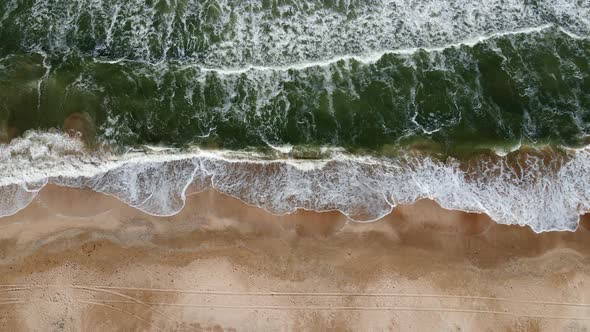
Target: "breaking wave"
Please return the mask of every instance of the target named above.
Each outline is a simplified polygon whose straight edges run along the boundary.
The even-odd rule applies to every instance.
[[[417,140],[429,140],[448,149],[459,149],[467,143],[476,146],[518,142],[548,142],[568,146],[579,146],[590,131],[590,96],[586,93],[590,86],[590,39],[578,39],[551,24],[518,30],[505,31],[428,49],[400,49],[377,53],[286,65],[245,66],[240,69],[209,68],[199,64],[174,61],[155,63],[133,60],[111,60],[76,54],[44,53],[16,54],[0,60],[0,134],[12,132],[18,135],[29,129],[45,129],[83,122],[86,126],[81,130],[87,136],[112,145],[129,146],[161,143],[172,146],[213,145],[229,150],[272,145],[321,145],[378,150],[387,145],[400,145]]]
[[[116,156],[105,153],[88,153],[79,141],[59,133],[28,132],[22,137],[0,147],[0,215],[12,215],[28,205],[46,184],[84,188],[111,195],[133,207],[153,215],[172,215],[183,209],[187,193],[211,188],[276,214],[287,214],[299,209],[319,211],[338,210],[354,221],[373,221],[388,214],[398,204],[410,203],[422,198],[433,199],[448,209],[485,213],[498,223],[528,225],[536,232],[577,229],[580,214],[590,211],[590,149],[568,150],[562,154],[537,151],[513,153],[503,157],[490,156],[467,162],[451,159],[442,161],[428,156],[407,154],[399,157],[381,157],[355,156],[333,150],[326,158],[312,161],[281,158],[266,161],[262,155],[223,151],[202,151],[176,152],[169,150],[130,153]]]
[[[183,60],[214,67],[258,65],[280,65],[321,60],[344,54],[366,54],[391,49],[436,47],[479,36],[553,23],[577,35],[588,35],[590,31],[590,5],[583,1],[569,0],[536,0],[530,1],[508,0],[459,1],[421,0],[297,0],[287,1],[265,0],[190,0],[168,1],[64,0],[36,0],[30,1],[8,0],[0,3],[0,38],[4,42],[0,52],[13,53],[40,49],[48,53],[76,51],[100,57],[133,59],[154,62],[175,60]]]

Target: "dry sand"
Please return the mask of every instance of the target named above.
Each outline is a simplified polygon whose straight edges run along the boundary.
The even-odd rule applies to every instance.
[[[168,330],[191,331],[252,331],[351,330],[520,331],[555,330],[584,331],[590,328],[590,236],[586,220],[576,232],[533,233],[529,228],[498,225],[485,216],[445,210],[426,200],[398,208],[383,220],[369,224],[351,223],[338,212],[316,213],[303,211],[287,216],[275,216],[232,198],[210,191],[190,196],[185,209],[174,217],[153,217],[128,207],[111,197],[87,191],[48,186],[30,206],[13,216],[0,219],[0,329],[10,331],[153,331]]]

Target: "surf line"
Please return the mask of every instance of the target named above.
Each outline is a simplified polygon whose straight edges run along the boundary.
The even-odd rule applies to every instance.
[[[491,39],[505,36],[536,33],[547,30],[556,26],[555,24],[550,23],[542,25],[507,31],[503,31],[474,37],[457,42],[435,47],[417,47],[394,49],[388,49],[374,52],[364,55],[355,55],[353,54],[343,55],[324,60],[313,61],[290,64],[265,66],[261,65],[248,65],[244,67],[236,68],[224,68],[206,67],[196,63],[186,63],[178,62],[180,70],[196,68],[203,72],[208,73],[210,72],[228,76],[244,74],[250,72],[284,72],[292,70],[303,70],[315,67],[325,67],[341,61],[346,61],[354,60],[366,64],[377,63],[385,54],[407,55],[411,55],[421,51],[429,52],[430,53],[443,51],[450,48],[455,48],[463,46],[471,47]],[[166,66],[170,63],[165,59],[155,62],[140,60],[134,60],[122,58],[118,59],[110,60],[95,58],[94,61],[98,63],[114,64],[125,63],[139,63],[154,66]],[[557,26],[560,31],[573,38],[583,38]],[[174,61],[167,60],[173,63]]]

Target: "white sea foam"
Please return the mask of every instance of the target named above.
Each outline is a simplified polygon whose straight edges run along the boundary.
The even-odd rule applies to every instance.
[[[250,65],[239,68],[232,68],[224,67],[220,68],[206,67],[193,63],[186,64],[181,68],[198,68],[204,72],[214,72],[223,75],[237,75],[252,72],[277,71],[304,70],[316,67],[327,67],[341,61],[348,62],[352,60],[366,64],[373,64],[380,60],[383,56],[388,54],[405,55],[412,55],[419,51],[432,52],[441,52],[450,48],[457,48],[463,46],[473,46],[491,39],[506,36],[522,34],[529,34],[541,32],[555,26],[552,24],[544,24],[542,25],[517,29],[508,31],[500,31],[484,35],[472,36],[467,39],[433,47],[416,47],[396,49],[388,49],[370,52],[365,54],[352,54],[342,55],[323,60],[312,61],[270,66]],[[562,28],[559,29],[572,38],[581,39],[585,38],[576,35]],[[97,62],[116,63],[125,62],[125,59],[114,60],[102,60],[98,59]]]
[[[451,48],[458,48],[462,46],[472,47],[478,44],[483,43],[489,40],[512,35],[539,33],[552,28],[556,28],[563,33],[573,39],[586,39],[590,36],[578,35],[564,28],[551,23],[535,26],[525,27],[504,31],[498,31],[487,34],[470,36],[466,39],[461,40],[441,45],[391,49],[385,49],[377,51],[368,51],[368,53],[350,54],[344,54],[325,59],[310,61],[289,63],[278,65],[248,65],[240,67],[210,67],[197,63],[189,61],[177,61],[172,63],[181,63],[180,69],[197,69],[204,73],[214,72],[220,75],[233,76],[254,72],[269,72],[267,71],[287,72],[292,70],[299,71],[319,67],[328,67],[340,62],[349,62],[353,60],[365,64],[371,64],[375,63],[388,54],[401,55],[411,55],[421,51],[432,53],[439,53]],[[108,64],[131,63],[136,62],[148,65],[157,66],[165,65],[165,61],[153,62],[142,60],[132,60],[125,58],[112,59],[100,58],[95,58],[94,62]]]
[[[0,188],[1,192],[0,215],[11,215],[28,205],[46,183],[81,188],[87,188],[116,197],[127,204],[152,215],[172,215],[183,209],[187,189],[191,184],[200,189],[212,188],[277,214],[291,213],[299,208],[319,211],[338,210],[357,221],[373,221],[389,213],[395,205],[412,202],[421,198],[433,198],[445,208],[485,213],[499,223],[527,225],[537,232],[553,230],[574,230],[577,226],[580,214],[590,210],[590,149],[571,150],[569,158],[553,158],[550,165],[540,156],[528,155],[516,167],[503,158],[481,162],[464,171],[457,160],[440,161],[427,157],[410,156],[395,158],[382,158],[336,154],[329,159],[311,162],[285,159],[268,161],[247,153],[237,154],[226,151],[213,152],[197,150],[184,153],[133,153],[119,156],[107,155],[88,155],[77,141],[61,134],[30,132],[23,137],[0,147]]]
[[[153,61],[176,59],[185,59],[210,67],[280,66],[291,63],[311,63],[348,54],[354,55],[380,53],[386,50],[436,47],[491,34],[547,24],[555,24],[578,36],[587,36],[590,32],[590,6],[587,1],[571,0],[546,0],[534,1],[508,0],[454,0],[341,0],[328,2],[321,0],[265,1],[261,0],[239,1],[232,0],[159,2],[100,0],[67,0],[19,2],[15,0],[8,0],[4,6],[5,13],[0,18],[0,27],[13,22],[20,26],[26,37],[22,44],[32,48],[41,47],[47,50],[62,50],[70,48],[77,38],[95,40],[93,53]]]

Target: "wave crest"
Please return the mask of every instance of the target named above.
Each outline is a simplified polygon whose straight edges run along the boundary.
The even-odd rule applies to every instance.
[[[185,0],[174,2],[162,2],[99,0],[86,0],[22,1],[10,0],[0,3],[0,37],[6,41],[4,48],[10,50],[27,50],[40,48],[48,52],[76,50],[109,58],[138,59],[157,62],[175,59],[187,59],[209,66],[283,65],[290,63],[314,61],[344,54],[365,54],[387,49],[423,47],[434,47],[481,35],[545,24],[555,24],[582,36],[590,33],[589,6],[584,1],[566,0],[539,0],[535,1],[499,0],[470,1],[354,0],[325,1],[315,0],[270,1],[258,0],[243,1],[221,0]]]

